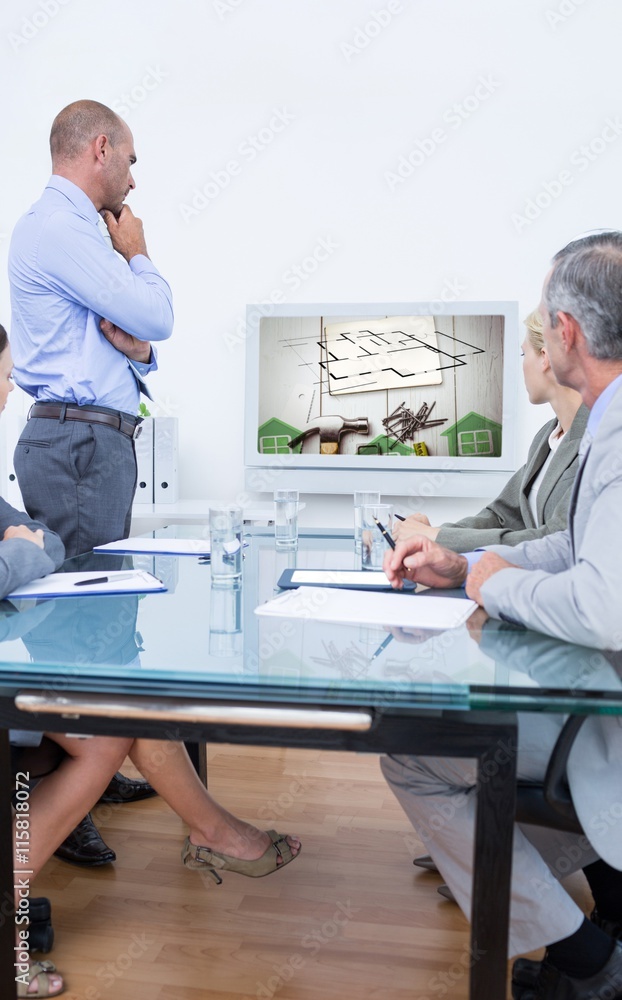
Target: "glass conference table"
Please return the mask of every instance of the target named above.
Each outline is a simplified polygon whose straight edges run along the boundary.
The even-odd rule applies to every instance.
[[[385,628],[366,625],[336,625],[256,616],[253,609],[277,593],[276,581],[287,568],[354,569],[353,535],[338,530],[302,533],[297,551],[276,551],[273,530],[257,528],[247,536],[242,587],[235,589],[211,588],[210,566],[194,557],[88,555],[67,562],[64,569],[124,569],[133,566],[151,571],[167,585],[167,592],[144,595],[90,596],[0,603],[0,889],[7,900],[14,875],[9,803],[15,790],[9,759],[8,728],[176,739],[191,742],[221,742],[477,758],[479,769],[471,939],[470,996],[501,1000],[505,995],[512,832],[515,800],[517,712],[622,713],[622,683],[615,668],[603,654],[489,621],[480,627],[474,618],[458,629],[438,633],[398,631],[391,641]],[[14,995],[13,921],[0,923],[0,991],[3,998]],[[205,527],[177,526],[155,532],[156,537],[202,537]],[[395,600],[417,600],[417,595],[396,596]]]

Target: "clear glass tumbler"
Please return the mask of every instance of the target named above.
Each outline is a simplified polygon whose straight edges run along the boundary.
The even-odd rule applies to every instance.
[[[209,509],[211,579],[213,584],[227,586],[240,581],[242,577],[242,508],[232,505],[226,505]]]
[[[389,504],[364,504],[361,509],[362,557],[362,569],[381,570],[383,565],[384,557],[389,545],[376,523],[376,519],[389,534],[391,534],[393,525],[393,506]]]
[[[371,491],[354,491],[354,550],[356,554],[361,554],[362,546],[361,508],[365,505],[376,504],[380,503],[380,496],[379,492]]]
[[[298,490],[288,489],[279,489],[274,492],[275,514],[275,543],[277,548],[286,549],[296,548],[298,543],[298,525],[299,495]]]

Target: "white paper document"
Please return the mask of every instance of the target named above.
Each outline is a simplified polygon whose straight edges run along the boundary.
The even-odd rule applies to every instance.
[[[135,570],[107,571],[100,573],[96,571],[65,573],[55,573],[19,587],[7,596],[11,599],[26,599],[66,597],[81,597],[92,595],[145,593],[155,591],[166,591],[167,587],[157,578],[147,571]]]
[[[189,539],[133,537],[112,542],[94,547],[94,552],[136,553],[170,555],[184,555],[201,556],[210,554],[210,541],[209,537],[201,539]]]
[[[291,580],[292,584],[306,585],[311,584],[340,586],[345,588],[350,586],[376,588],[381,587],[392,587],[384,571],[369,571],[321,570],[313,569],[311,570],[296,570],[292,573]]]
[[[477,607],[476,602],[467,599],[433,596],[422,594],[375,593],[305,586],[289,591],[254,609],[257,615],[292,618],[331,623],[377,625],[395,627],[426,629],[450,629],[462,625]]]

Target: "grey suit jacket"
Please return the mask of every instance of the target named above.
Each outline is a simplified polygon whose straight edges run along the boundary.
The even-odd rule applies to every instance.
[[[575,739],[568,762],[567,775],[574,805],[588,839],[600,856],[615,868],[622,869],[622,781],[620,763],[622,759],[622,717],[609,715],[589,715]],[[484,626],[480,643],[481,651],[494,658],[503,668],[523,673],[543,687],[562,687],[584,691],[606,690],[619,691],[622,687],[622,655],[618,653],[601,653],[593,649],[560,643],[548,637],[525,632],[491,621]],[[551,748],[543,746],[543,772]],[[519,745],[521,714],[519,713]],[[560,727],[564,718],[558,717]]]
[[[514,546],[524,541],[537,538],[565,529],[571,492],[578,465],[579,446],[589,417],[589,410],[583,404],[579,409],[571,426],[555,453],[540,485],[537,497],[538,526],[534,520],[528,498],[533,483],[550,453],[548,438],[558,422],[554,419],[543,426],[532,440],[526,464],[512,476],[498,497],[477,514],[454,523],[442,524],[436,540],[440,545],[458,552],[467,552],[479,547],[497,544]]]
[[[612,650],[622,650],[622,387],[615,394],[602,418],[584,464],[578,471],[570,502],[568,529],[514,547],[493,545],[490,549],[518,567],[495,573],[481,588],[485,609],[491,616],[516,622],[538,631],[579,644]],[[584,437],[580,452],[583,456],[588,447]]]
[[[16,510],[0,497],[0,539],[2,539],[6,528],[12,525],[24,525],[33,531],[43,528],[44,534],[44,549],[29,541],[17,538],[0,541],[0,599],[20,585],[51,573],[62,564],[65,554],[63,543],[57,534],[49,530],[44,524],[30,519],[27,514]]]

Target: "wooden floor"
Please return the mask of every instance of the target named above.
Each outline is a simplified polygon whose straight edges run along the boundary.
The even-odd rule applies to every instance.
[[[80,869],[53,859],[36,882],[34,894],[52,898],[56,945],[50,957],[65,975],[68,1000],[307,1000],[407,1000],[448,996],[455,1000],[468,997],[468,926],[458,908],[435,893],[441,877],[413,868],[412,857],[424,851],[384,780],[376,756],[295,750],[214,746],[209,749],[210,791],[227,807],[261,827],[296,833],[303,838],[303,854],[283,871],[258,880],[225,872],[223,885],[215,887],[204,874],[182,868],[179,855],[185,832],[182,823],[159,798],[117,806],[99,806],[97,821],[109,845],[118,853],[116,864],[99,869]],[[587,907],[590,901],[580,875],[572,886],[574,898]]]

